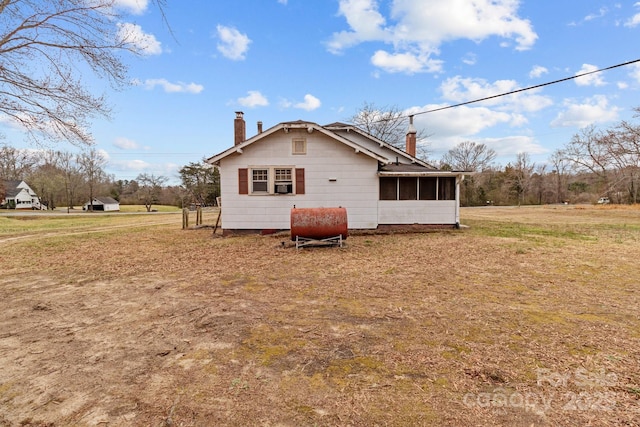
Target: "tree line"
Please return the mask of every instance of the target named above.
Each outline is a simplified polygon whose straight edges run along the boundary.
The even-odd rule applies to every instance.
[[[553,152],[545,163],[535,164],[527,152],[519,152],[514,160],[503,166],[495,162],[497,152],[485,144],[468,141],[460,143],[436,160],[429,158],[428,141],[429,136],[423,131],[418,135],[419,143],[418,157],[446,170],[470,171],[461,185],[461,203],[464,207],[490,204],[507,205],[565,203],[591,203],[603,197],[614,203],[638,203],[640,199],[640,124],[627,121],[622,121],[603,131],[593,126],[584,128],[562,147]],[[404,150],[406,126],[406,113],[395,106],[379,108],[372,103],[364,103],[362,107],[347,120],[370,134]],[[635,107],[634,119],[640,117],[640,107]]]
[[[4,144],[0,149],[0,200],[5,197],[4,181],[10,180],[25,181],[37,194],[41,203],[49,209],[64,208],[73,208],[91,201],[94,197],[109,196],[123,204],[143,204],[149,212],[153,205],[171,205],[182,207],[197,204],[203,206],[215,204],[220,192],[220,183],[218,170],[206,163],[190,163],[179,170],[181,185],[165,185],[169,178],[161,175],[142,173],[132,180],[121,180],[105,172],[106,159],[100,152],[92,148],[84,150],[77,154],[64,151],[44,150],[21,150]]]
[[[603,131],[592,126],[583,129],[562,147],[553,152],[546,162],[536,164],[525,151],[518,153],[514,160],[503,166],[496,163],[497,152],[485,144],[468,141],[458,144],[433,163],[446,170],[458,170],[470,172],[462,183],[460,199],[463,206],[568,203],[591,203],[603,197],[614,203],[638,203],[640,199],[640,124],[627,121],[622,121]],[[42,203],[51,209],[62,206],[71,208],[100,196],[109,195],[123,204],[144,204],[149,212],[154,204],[172,205],[182,207],[198,204],[202,206],[215,205],[220,193],[220,178],[218,170],[204,161],[183,166],[179,171],[181,184],[165,186],[168,177],[142,173],[133,180],[120,180],[104,172],[106,160],[99,151],[89,147],[78,154],[61,151],[42,151],[20,150],[3,144],[0,148],[0,180],[24,180],[36,191]],[[369,110],[375,110],[372,104],[365,104],[361,115],[352,117],[353,122],[371,134],[400,148],[404,148],[403,131],[398,123],[405,120],[399,109],[386,110],[383,121]],[[640,107],[636,107],[634,118],[640,117]],[[428,160],[424,151],[418,155]],[[0,197],[4,195],[0,186]],[[423,141],[429,138],[423,134]]]
[[[475,173],[466,177],[461,188],[461,204],[468,206],[481,205],[489,203],[506,205],[562,203],[589,203],[603,198],[613,203],[638,203],[640,199],[640,124],[627,121],[622,121],[607,129],[597,129],[594,125],[584,128],[562,147],[553,152],[546,163],[536,164],[526,152],[518,153],[515,160],[503,167],[495,164],[496,152],[485,145],[469,141],[459,144],[444,155],[440,162],[440,168],[471,171]],[[640,107],[636,107],[634,118],[640,117]]]

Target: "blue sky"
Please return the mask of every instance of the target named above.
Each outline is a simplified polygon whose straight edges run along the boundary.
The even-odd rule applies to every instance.
[[[107,172],[119,179],[133,179],[140,173],[163,175],[178,183],[177,169],[191,162],[198,162],[233,145],[233,112],[244,110],[248,137],[256,133],[256,121],[262,121],[266,129],[281,122],[301,119],[323,124],[348,120],[366,101],[381,107],[392,105],[410,114],[536,85],[640,58],[640,1],[502,0],[246,0],[169,0],[165,12],[171,31],[167,28],[157,8],[146,0],[119,0],[127,18],[120,24],[137,33],[145,54],[141,57],[125,56],[134,85],[123,91],[106,93],[114,109],[112,120],[97,119],[92,126],[97,148],[108,158]],[[621,120],[634,118],[632,108],[640,106],[640,67],[636,64],[534,90],[457,108],[416,116],[416,126],[431,135],[426,142],[432,160],[437,160],[453,145],[468,140],[487,145],[497,151],[501,165],[513,160],[518,152],[527,152],[535,162],[542,163],[584,126],[609,127]],[[5,132],[11,145],[21,146],[22,140],[17,132]],[[57,147],[74,152],[74,146]],[[96,91],[105,89],[96,81]]]

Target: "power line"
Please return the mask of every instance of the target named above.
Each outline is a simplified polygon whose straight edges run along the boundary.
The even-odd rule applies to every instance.
[[[511,91],[482,98],[447,106],[437,108],[408,115],[408,117],[420,115],[444,110],[457,107],[479,102],[500,97],[522,92],[559,83],[592,74],[597,73],[640,62],[640,59],[634,60],[591,71],[560,79],[532,86]]]

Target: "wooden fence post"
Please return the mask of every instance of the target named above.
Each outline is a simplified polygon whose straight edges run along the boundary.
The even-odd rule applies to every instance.
[[[182,229],[187,229],[189,226],[189,209],[187,208],[183,208],[182,213],[183,213],[182,220]]]

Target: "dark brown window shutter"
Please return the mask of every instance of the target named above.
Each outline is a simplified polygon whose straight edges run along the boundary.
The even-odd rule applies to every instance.
[[[239,193],[240,194],[247,194],[249,193],[248,188],[249,187],[248,182],[248,169],[246,168],[239,168],[238,171]]]
[[[297,168],[295,169],[296,189],[296,194],[305,194],[305,179],[304,168]]]

